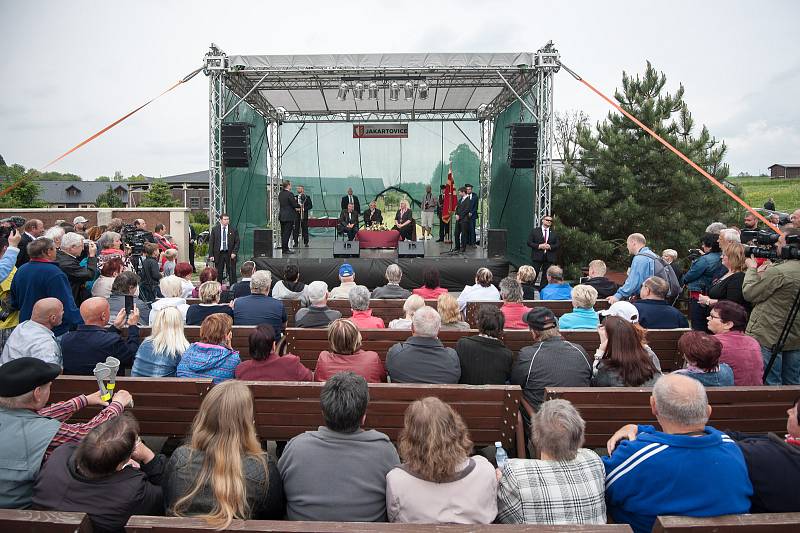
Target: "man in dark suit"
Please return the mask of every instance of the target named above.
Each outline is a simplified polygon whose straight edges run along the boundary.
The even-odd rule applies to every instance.
[[[469,239],[468,244],[475,246],[476,244],[476,224],[478,213],[478,197],[477,193],[473,192],[473,186],[470,184],[465,184],[468,199],[469,199],[471,207],[471,212],[469,232]]]
[[[414,227],[413,214],[411,210],[408,206],[408,202],[404,200],[401,200],[400,205],[400,209],[396,212],[394,229],[396,229],[400,234],[403,240],[412,240],[414,236]]]
[[[341,202],[341,210],[344,211],[347,209],[348,204],[353,204],[355,211],[357,214],[361,212],[359,198],[353,194],[354,193],[351,187],[347,189],[347,194],[342,197]]]
[[[291,191],[291,183],[288,181],[283,181],[283,187],[278,196],[279,210],[279,219],[281,227],[281,246],[282,254],[293,254],[294,252],[289,249],[289,241],[293,232],[293,228],[299,212],[300,208],[296,198]]]
[[[348,204],[347,208],[342,211],[339,218],[338,229],[339,233],[347,234],[348,240],[352,242],[358,230],[359,222],[358,212],[355,209],[354,204]]]
[[[214,265],[218,273],[218,281],[222,282],[226,269],[231,285],[236,282],[236,259],[238,252],[240,242],[237,230],[230,225],[230,219],[228,215],[224,213],[220,215],[219,223],[214,226],[210,232],[208,249],[209,253],[208,259],[213,259]]]
[[[367,210],[365,210],[363,215],[365,227],[368,227],[374,224],[382,224],[383,220],[381,211],[376,207],[376,201],[371,201]]]
[[[560,244],[558,236],[552,229],[552,224],[553,220],[551,215],[545,215],[542,219],[540,227],[536,227],[530,232],[527,244],[532,250],[531,255],[532,266],[541,277],[540,289],[547,285],[546,272],[550,265],[554,264],[557,258],[557,254]]]
[[[196,273],[195,259],[197,239],[197,234],[192,224],[188,224],[189,240],[188,252],[189,256],[189,262],[192,267],[193,273]]]
[[[308,247],[309,243],[308,223],[309,219],[309,214],[313,206],[311,197],[304,194],[304,186],[298,184],[296,199],[300,209],[297,213],[294,225],[293,235],[294,245],[296,247],[298,246],[300,233],[302,233],[302,237],[305,247]]]
[[[455,236],[455,248],[463,253],[466,249],[469,238],[470,220],[472,216],[471,202],[467,193],[467,187],[459,187],[459,200],[456,207],[455,216],[457,223],[457,230]]]
[[[27,250],[27,245],[44,234],[45,230],[43,222],[37,219],[29,219],[22,227],[22,238],[18,246],[19,250],[16,262],[16,267],[18,268],[29,261]]]

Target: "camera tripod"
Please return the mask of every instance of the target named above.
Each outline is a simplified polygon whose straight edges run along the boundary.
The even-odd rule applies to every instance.
[[[787,340],[799,310],[800,310],[800,288],[798,290],[788,314],[778,339],[771,349],[771,353],[769,361],[765,368],[762,381],[766,382],[766,379],[775,363],[778,354],[782,352],[786,341]]]

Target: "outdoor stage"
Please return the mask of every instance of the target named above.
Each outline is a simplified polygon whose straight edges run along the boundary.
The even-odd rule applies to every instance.
[[[360,258],[333,258],[333,237],[312,237],[309,248],[302,247],[292,249],[297,253],[282,257],[280,249],[272,251],[275,257],[253,257],[258,269],[270,270],[274,279],[283,279],[283,268],[288,263],[299,264],[301,280],[307,283],[316,280],[326,281],[330,288],[339,284],[338,269],[341,264],[350,263],[355,269],[357,283],[366,286],[371,290],[386,283],[384,275],[386,267],[392,263],[397,263],[403,271],[401,286],[411,289],[422,285],[423,272],[427,268],[439,269],[441,285],[449,290],[462,290],[464,286],[474,284],[475,272],[481,267],[488,267],[492,272],[496,282],[508,275],[510,264],[505,258],[487,258],[486,249],[479,247],[468,247],[464,254],[449,256],[450,244],[439,243],[432,240],[419,242],[425,242],[425,258],[398,259],[397,250],[381,249],[374,249],[361,250]]]

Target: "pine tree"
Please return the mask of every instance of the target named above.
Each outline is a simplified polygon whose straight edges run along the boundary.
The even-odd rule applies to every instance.
[[[629,263],[625,243],[626,236],[636,231],[645,235],[651,248],[658,253],[666,247],[682,251],[697,244],[706,226],[713,221],[727,221],[735,214],[734,204],[729,197],[630,120],[617,112],[610,112],[605,120],[594,127],[578,126],[577,142],[580,148],[580,155],[573,168],[569,167],[553,191],[553,207],[562,239],[562,262],[569,267],[571,276],[575,276],[579,267],[596,258],[602,258],[619,268]],[[643,77],[623,73],[622,90],[614,93],[621,106],[719,180],[724,181],[730,169],[723,162],[727,147],[713,138],[704,125],[698,133],[692,116],[683,100],[684,90],[682,84],[673,95],[665,91],[666,77],[648,63]]]
[[[169,186],[164,180],[154,179],[151,183],[148,191],[144,193],[143,198],[140,204],[141,207],[176,207],[180,204],[172,197]]]

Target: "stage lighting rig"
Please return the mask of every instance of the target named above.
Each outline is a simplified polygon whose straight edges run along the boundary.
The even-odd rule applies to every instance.
[[[359,100],[363,100],[364,92],[364,87],[363,83],[359,82],[357,82],[354,87],[353,94],[355,99]]]
[[[410,81],[409,81],[404,84],[404,96],[405,100],[409,101],[413,99],[414,93],[414,84]]]
[[[424,81],[421,81],[418,85],[418,93],[419,97],[421,100],[425,100],[428,98],[429,88],[428,84]]]
[[[399,90],[400,92],[399,84],[396,82],[392,82],[390,86],[390,95],[389,99],[392,101],[398,101],[399,97]]]
[[[337,95],[337,100],[341,101],[345,101],[349,87],[348,83],[344,82],[340,85]]]
[[[371,100],[377,100],[378,98],[378,84],[375,82],[371,82],[368,87],[368,99]]]

